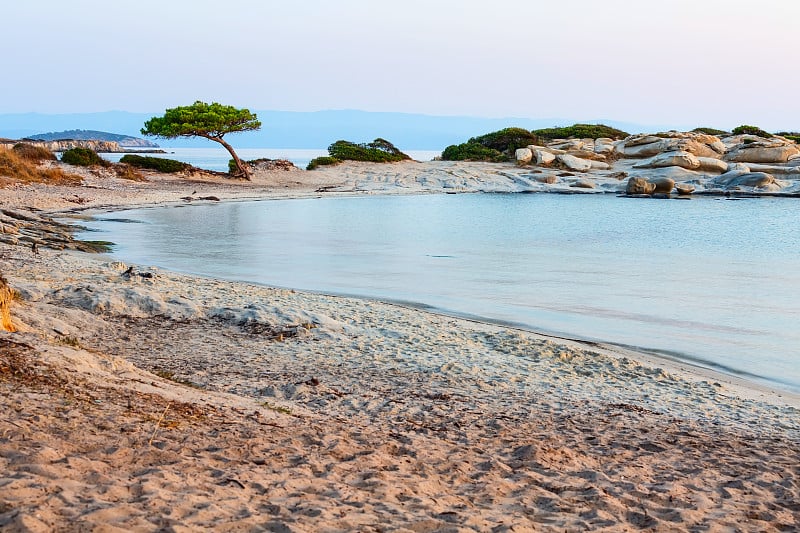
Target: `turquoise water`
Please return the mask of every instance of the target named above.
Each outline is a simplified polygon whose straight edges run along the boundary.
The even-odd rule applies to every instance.
[[[701,198],[685,201],[625,199],[607,195],[477,194],[287,200],[144,209],[102,215],[89,227],[102,233],[89,237],[118,243],[115,253],[122,260],[181,271],[292,288],[403,301],[583,339],[607,341],[657,351],[681,359],[767,381],[789,389],[800,390],[800,201],[770,198],[736,200]]]
[[[203,169],[222,172],[228,172],[228,163],[231,158],[229,153],[223,147],[195,148],[181,148],[161,147],[167,153],[161,154],[140,154],[142,155],[175,159]],[[262,158],[275,159],[285,159],[290,161],[300,168],[306,168],[311,159],[328,155],[327,149],[285,149],[263,148],[244,148],[235,150],[243,160],[253,160]],[[413,159],[420,161],[430,161],[441,153],[437,151],[409,150],[405,152]],[[101,153],[102,157],[113,162],[118,162],[124,153]]]

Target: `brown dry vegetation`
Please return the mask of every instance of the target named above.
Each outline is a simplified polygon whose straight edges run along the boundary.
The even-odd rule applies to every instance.
[[[80,176],[66,172],[59,168],[44,168],[13,150],[0,149],[0,188],[17,183],[43,183],[57,185],[79,185],[82,180]]]
[[[8,286],[4,277],[0,274],[0,329],[4,331],[14,332],[16,329],[11,322],[10,307],[12,301],[14,297],[14,291]]]

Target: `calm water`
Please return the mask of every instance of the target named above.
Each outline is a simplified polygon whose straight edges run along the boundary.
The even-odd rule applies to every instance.
[[[89,225],[100,232],[84,237],[118,242],[115,253],[122,260],[187,272],[309,290],[374,297],[418,303],[453,312],[509,322],[537,330],[652,349],[728,371],[762,378],[789,389],[800,390],[800,202],[790,199],[655,201],[626,199],[602,195],[498,195],[476,194],[265,201],[137,210],[104,215]]]
[[[228,163],[231,158],[229,153],[223,148],[178,148],[162,147],[166,154],[150,154],[144,153],[140,155],[175,159],[203,169],[224,172],[228,172]],[[290,161],[300,168],[306,168],[311,159],[328,155],[327,149],[284,149],[262,148],[246,148],[238,149],[234,147],[238,155],[245,160],[253,160],[262,158],[277,159],[285,159]],[[428,161],[439,155],[439,151],[419,151],[409,150],[405,152],[413,159],[421,161]],[[126,154],[118,153],[101,153],[102,157],[113,162],[117,162]]]

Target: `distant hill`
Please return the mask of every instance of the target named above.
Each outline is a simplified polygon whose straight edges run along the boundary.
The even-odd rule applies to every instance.
[[[591,117],[570,120],[559,118],[493,118],[462,116],[442,116],[387,112],[372,112],[353,110],[333,110],[309,112],[296,112],[252,109],[263,124],[260,131],[229,135],[225,138],[238,148],[312,148],[323,149],[337,140],[345,139],[356,142],[368,142],[379,137],[387,139],[402,150],[442,150],[449,145],[461,143],[472,137],[512,126],[534,129],[583,123],[595,124],[599,122],[633,133],[649,131],[665,131],[679,126],[634,124]],[[138,136],[145,121],[152,117],[162,115],[163,111],[152,113],[136,113],[117,111],[95,113],[49,114],[30,113],[0,114],[0,137],[17,138],[29,137],[43,131],[54,131],[74,129],[113,131],[132,137]],[[216,147],[215,143],[204,139],[185,138],[159,141],[164,147]]]
[[[85,130],[75,129],[65,131],[44,133],[24,136],[26,139],[46,141],[73,140],[95,140],[117,142],[120,146],[127,147],[140,147],[157,148],[159,145],[148,140],[132,136],[93,130]]]

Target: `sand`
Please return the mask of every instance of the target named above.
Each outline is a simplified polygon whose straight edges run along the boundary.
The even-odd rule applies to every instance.
[[[604,345],[565,340],[376,301],[345,298],[181,275],[145,265],[122,265],[105,256],[1,244],[0,271],[19,294],[10,307],[16,333],[0,332],[0,529],[12,531],[480,531],[786,531],[800,529],[800,397],[687,365]],[[443,176],[437,163],[395,165],[354,165],[321,173],[291,172],[257,176],[251,184],[201,175],[189,181],[152,174],[149,182],[126,182],[94,175],[83,188],[23,187],[0,190],[2,208],[37,208],[60,216],[133,205],[166,205],[208,195],[227,200],[342,194],[443,192],[404,184]],[[511,166],[457,164],[467,183],[500,183]]]

